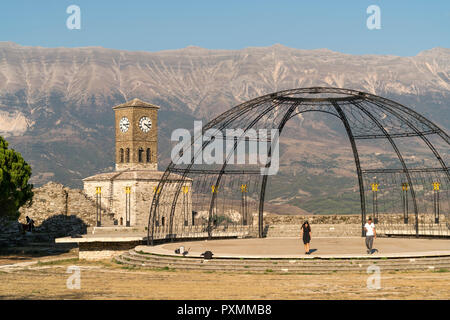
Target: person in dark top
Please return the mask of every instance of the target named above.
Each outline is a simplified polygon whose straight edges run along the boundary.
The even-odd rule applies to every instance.
[[[311,232],[311,228],[308,221],[305,221],[302,226],[301,228],[303,241],[305,250],[305,254],[310,254],[310,248]]]
[[[32,232],[34,228],[34,221],[30,218],[27,216],[26,215],[26,220],[27,224],[26,222],[27,227],[27,231]]]

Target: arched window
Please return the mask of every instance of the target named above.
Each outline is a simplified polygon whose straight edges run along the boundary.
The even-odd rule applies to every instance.
[[[165,224],[165,217],[162,217],[161,222],[162,222],[162,226],[166,225]]]
[[[146,161],[147,163],[151,162],[151,157],[150,148],[147,148],[146,153]]]
[[[143,152],[144,152],[143,148],[139,148],[138,153],[138,160],[139,162],[143,162]]]
[[[128,147],[126,150],[126,162],[129,163],[130,161],[130,150]]]
[[[123,148],[120,148],[120,163],[123,163],[124,161],[124,152]]]

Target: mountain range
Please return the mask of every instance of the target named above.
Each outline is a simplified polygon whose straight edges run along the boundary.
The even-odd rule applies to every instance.
[[[285,89],[318,86],[329,86],[361,90],[395,100],[419,112],[446,130],[450,129],[450,48],[434,48],[409,57],[386,55],[353,55],[336,52],[327,49],[305,50],[289,48],[278,44],[268,47],[252,47],[239,50],[212,50],[191,46],[182,49],[152,52],[114,50],[99,47],[59,48],[27,47],[10,42],[0,42],[0,135],[6,137],[12,147],[22,153],[33,169],[32,182],[38,186],[48,181],[56,181],[71,187],[82,187],[82,178],[99,172],[112,170],[114,165],[114,123],[112,107],[123,102],[136,98],[161,106],[159,121],[160,133],[160,171],[168,163],[170,152],[170,132],[179,127],[192,129],[194,119],[206,121],[238,104],[261,95]],[[292,170],[306,179],[317,173],[303,168],[316,166],[326,168],[336,155],[342,155],[350,149],[338,147],[346,140],[329,139],[338,133],[322,119],[311,121],[297,131],[308,137],[309,144],[301,143],[302,139],[286,138],[284,152],[285,174],[289,177]],[[295,194],[307,194],[315,196],[300,185],[293,195],[275,191],[271,200],[301,208]],[[340,178],[350,191],[354,183],[344,171],[351,171],[352,161],[351,154],[345,154]],[[318,153],[320,157],[307,157]],[[334,156],[329,152],[331,144]],[[303,157],[299,162],[299,152]]]

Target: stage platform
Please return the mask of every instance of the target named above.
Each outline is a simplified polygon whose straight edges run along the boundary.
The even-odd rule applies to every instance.
[[[388,238],[378,238],[374,240],[373,253],[368,255],[365,245],[365,239],[361,237],[354,237],[344,238],[313,238],[310,246],[312,253],[307,256],[304,251],[303,242],[298,238],[264,238],[216,240],[190,241],[166,243],[154,246],[137,246],[134,251],[157,255],[172,256],[181,256],[173,251],[182,246],[188,251],[187,257],[199,257],[204,252],[208,250],[213,252],[213,258],[242,259],[293,259],[297,258],[308,259],[320,258],[327,259],[376,258],[400,258],[429,257],[450,256],[450,239],[422,239]]]

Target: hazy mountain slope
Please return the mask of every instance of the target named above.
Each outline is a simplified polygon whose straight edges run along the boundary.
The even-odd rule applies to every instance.
[[[9,95],[17,97],[17,102],[27,104],[24,110],[30,113],[37,112],[36,105],[55,95],[80,107],[107,106],[111,99],[128,100],[136,96],[146,99],[160,99],[170,104],[173,109],[198,111],[206,115],[211,108],[217,113],[231,105],[271,92],[290,88],[314,86],[332,86],[353,88],[383,95],[412,95],[416,96],[431,95],[441,96],[450,93],[450,49],[437,48],[423,52],[414,57],[378,56],[373,55],[357,56],[343,54],[326,50],[299,50],[276,45],[265,48],[248,48],[236,51],[228,50],[209,50],[193,47],[178,50],[155,52],[130,52],[92,47],[86,48],[54,48],[24,47],[9,43],[0,43],[0,91],[3,99]]]

